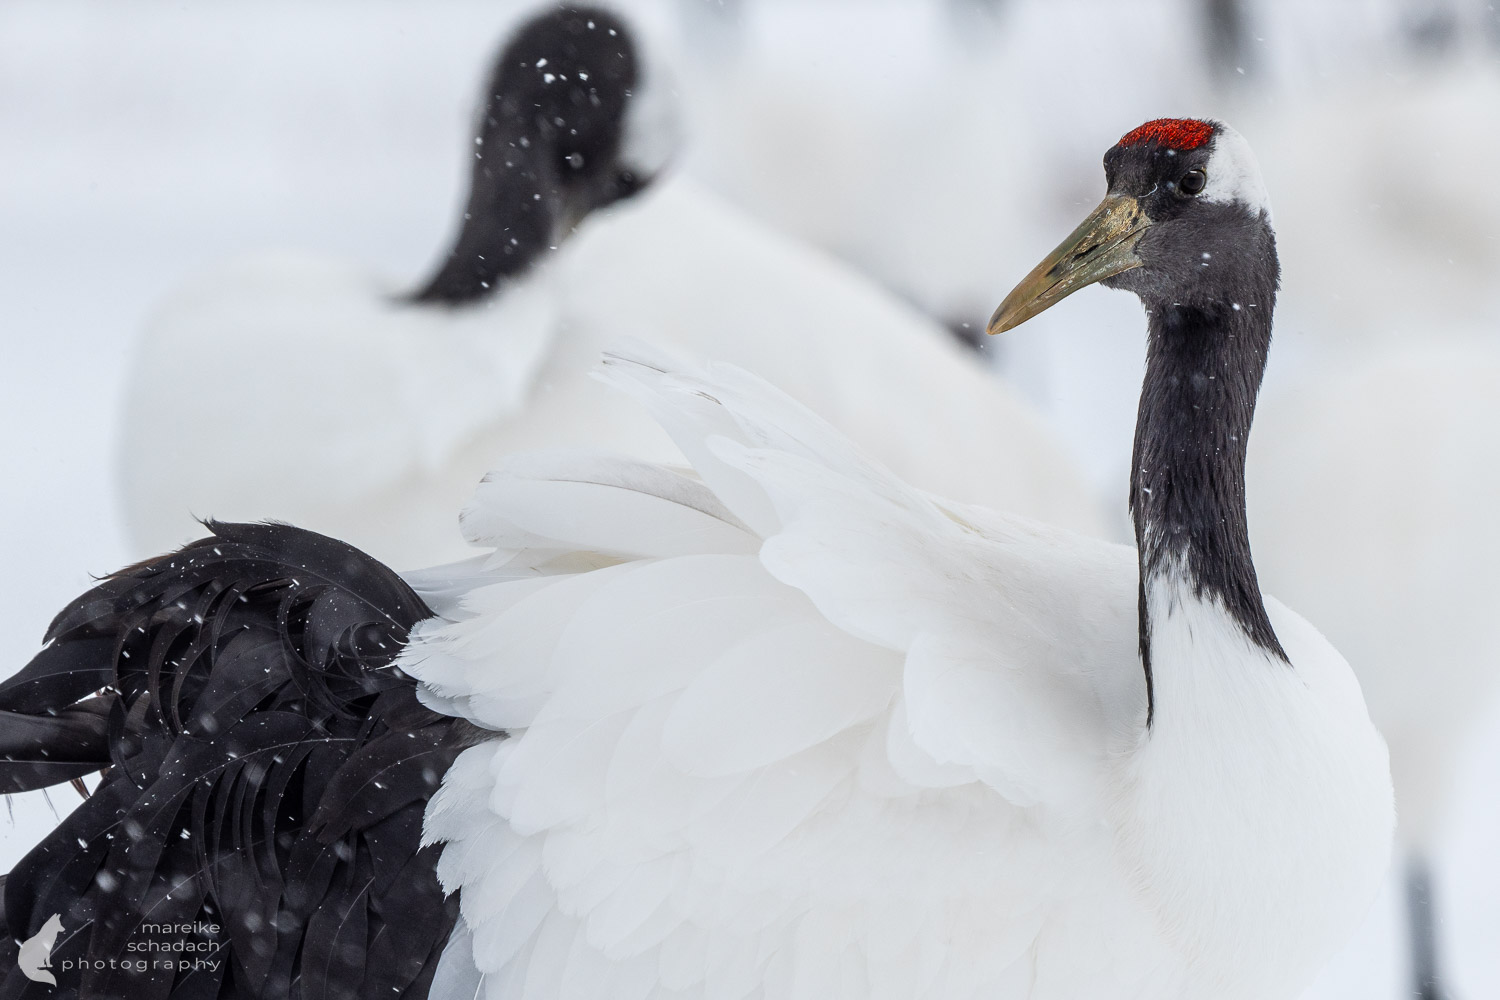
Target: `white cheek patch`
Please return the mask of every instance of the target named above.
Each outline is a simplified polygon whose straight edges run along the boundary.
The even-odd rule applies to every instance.
[[[1223,203],[1238,202],[1253,211],[1263,213],[1269,223],[1271,216],[1270,200],[1262,178],[1257,160],[1249,144],[1242,135],[1227,125],[1216,123],[1211,152],[1206,168],[1207,182],[1199,198],[1210,202]]]
[[[649,58],[637,37],[638,82],[627,101],[618,160],[642,178],[653,177],[665,167],[681,145],[681,110],[669,69],[662,60]]]

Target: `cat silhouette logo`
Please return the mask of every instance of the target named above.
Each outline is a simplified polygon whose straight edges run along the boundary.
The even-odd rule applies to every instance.
[[[20,944],[17,962],[20,971],[30,980],[55,986],[57,981],[50,971],[51,965],[51,953],[56,938],[62,929],[60,914],[54,914],[35,935]]]

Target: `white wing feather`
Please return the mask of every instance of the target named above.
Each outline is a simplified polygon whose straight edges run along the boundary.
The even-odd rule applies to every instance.
[[[427,837],[447,842],[440,875],[458,889],[487,996],[1063,997],[1077,983],[1119,982],[1124,997],[1147,983],[1163,947],[1133,898],[1096,821],[1110,733],[1138,726],[1144,712],[1143,676],[1106,677],[1112,661],[1062,629],[1077,613],[1128,644],[1112,665],[1133,664],[1132,553],[1025,522],[947,505],[904,485],[791,400],[736,368],[687,373],[635,346],[606,360],[606,378],[645,402],[702,480],[615,459],[532,457],[507,461],[486,483],[464,521],[471,540],[499,547],[488,582],[465,595],[448,618],[419,626],[403,663],[444,706],[511,737],[467,751],[431,806]],[[1047,951],[1108,914],[1121,921],[1087,962],[1049,960]],[[1105,582],[1058,607],[1057,554],[1070,550]],[[566,571],[581,556],[594,572]]]

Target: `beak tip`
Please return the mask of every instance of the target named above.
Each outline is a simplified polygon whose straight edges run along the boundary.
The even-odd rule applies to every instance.
[[[1016,328],[1081,288],[1142,265],[1135,253],[1135,247],[1145,228],[1151,224],[1134,197],[1110,194],[1076,230],[1030,273],[1005,299],[995,311],[986,328],[988,334],[997,335]]]
[[[1020,325],[1026,317],[1024,311],[1014,308],[1009,299],[997,308],[989,320],[986,329],[986,333],[992,336],[1004,333]]]

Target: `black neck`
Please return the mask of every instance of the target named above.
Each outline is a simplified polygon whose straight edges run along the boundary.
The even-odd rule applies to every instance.
[[[474,157],[469,195],[460,232],[436,274],[412,299],[418,302],[437,302],[458,305],[487,297],[509,279],[523,272],[548,251],[555,236],[557,183],[554,171],[545,163],[540,130],[522,108],[508,106],[516,102],[495,94],[486,105],[478,134],[480,142],[472,147]]]
[[[1169,584],[1174,576],[1199,599],[1219,602],[1252,643],[1283,660],[1287,659],[1267,616],[1251,557],[1245,507],[1245,460],[1248,437],[1267,356],[1275,294],[1273,285],[1210,304],[1160,304],[1150,307],[1148,357],[1137,422],[1130,491],[1140,566],[1140,648],[1151,693],[1151,628],[1146,597],[1153,586]]]

